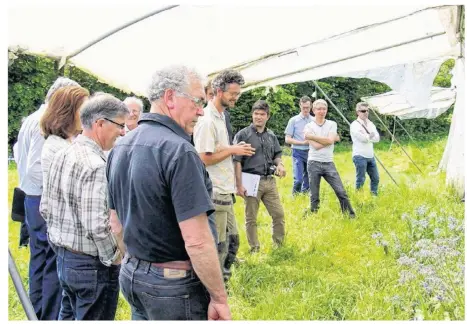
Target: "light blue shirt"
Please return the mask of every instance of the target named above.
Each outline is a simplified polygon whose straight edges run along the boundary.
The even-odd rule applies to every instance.
[[[291,136],[294,140],[305,141],[304,135],[304,131],[305,125],[309,123],[314,120],[314,116],[309,115],[306,119],[301,113],[289,119],[289,121],[285,130],[285,134]],[[309,145],[307,144],[303,145],[291,144],[292,149],[305,150],[309,150]]]

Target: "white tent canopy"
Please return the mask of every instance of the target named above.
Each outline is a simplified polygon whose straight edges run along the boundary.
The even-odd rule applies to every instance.
[[[259,86],[270,86],[318,79],[331,76],[367,77],[384,82],[407,99],[413,107],[429,107],[431,86],[441,63],[448,58],[458,58],[462,53],[458,35],[460,21],[459,6],[444,6],[430,7],[425,5],[407,6],[246,6],[180,5],[151,16],[113,34],[82,51],[86,45],[128,22],[163,8],[158,4],[139,3],[135,0],[127,3],[111,5],[96,3],[91,6],[75,0],[53,6],[44,7],[41,1],[16,1],[8,3],[8,25],[9,47],[25,47],[29,52],[60,57],[94,74],[103,81],[120,88],[144,95],[153,71],[170,64],[184,64],[193,66],[209,76],[223,69],[234,68],[241,71],[246,80],[244,90]],[[464,120],[452,127],[446,151],[458,146],[458,135],[463,126]],[[453,155],[446,153],[448,164],[455,158],[458,166],[463,147]],[[463,164],[456,169],[456,179],[463,178]],[[462,115],[464,107],[456,104],[454,115]],[[455,64],[463,85],[464,71]],[[457,96],[464,99],[464,89],[457,87]]]
[[[428,105],[426,106],[415,106],[410,103],[406,97],[395,91],[392,91],[374,96],[368,97],[362,97],[361,99],[369,104],[374,109],[380,113],[386,115],[391,115],[396,116],[400,119],[422,118],[433,119],[445,112],[454,104],[456,97],[456,92],[455,88],[448,88],[432,87]]]
[[[90,71],[102,79],[120,88],[134,91],[139,94],[145,94],[152,72],[171,63],[182,63],[196,67],[206,75],[230,67],[237,66],[245,77],[247,84],[262,85],[273,85],[304,81],[409,62],[417,62],[439,57],[458,56],[459,46],[456,37],[458,12],[458,6],[445,6],[433,8],[421,6],[310,6],[303,7],[227,6],[194,6],[182,5],[155,15],[122,30],[97,43],[71,59],[74,64]],[[158,9],[158,5],[121,5],[103,8],[98,6],[88,7],[82,5],[77,1],[67,1],[66,7],[41,7],[40,1],[24,4],[20,1],[14,1],[9,8],[9,46],[26,46],[30,52],[61,56],[67,56],[109,31],[131,20]],[[217,46],[209,46],[207,39],[215,41]]]

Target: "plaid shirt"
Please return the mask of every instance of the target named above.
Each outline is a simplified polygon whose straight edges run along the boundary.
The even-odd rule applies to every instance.
[[[52,160],[47,178],[44,183],[40,209],[41,214],[47,223],[49,239],[56,245],[78,251],[93,256],[99,256],[100,260],[104,265],[109,266],[120,256],[116,240],[111,232],[110,223],[110,211],[107,204],[106,159],[103,151],[93,140],[80,134],[77,139],[67,148],[57,153]]]

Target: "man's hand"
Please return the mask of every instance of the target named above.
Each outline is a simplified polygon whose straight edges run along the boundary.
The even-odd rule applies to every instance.
[[[246,189],[241,185],[239,186],[237,186],[237,190],[236,194],[241,197],[245,199],[246,195]]]
[[[247,156],[251,156],[255,154],[255,150],[252,146],[251,148],[251,144],[247,144],[243,142],[241,142],[239,143],[230,147],[232,151],[233,155]]]
[[[277,176],[281,178],[285,177],[286,173],[285,167],[281,164],[279,164],[276,169],[275,173]]]
[[[334,138],[335,142],[339,142],[340,141],[340,137],[337,133]]]
[[[227,303],[215,303],[212,299],[208,307],[208,320],[232,320],[230,309]]]

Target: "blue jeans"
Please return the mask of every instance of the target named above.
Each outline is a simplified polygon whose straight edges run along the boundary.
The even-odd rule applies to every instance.
[[[319,196],[321,176],[327,181],[334,191],[340,203],[341,211],[348,214],[353,217],[355,214],[340,177],[336,168],[333,162],[328,162],[308,161],[308,172],[310,180],[310,202],[311,212],[318,212],[320,201]]]
[[[186,274],[180,274],[181,278],[177,278],[178,270],[173,277],[169,274],[170,270],[157,267],[148,262],[126,255],[122,263],[119,280],[123,295],[130,305],[132,313],[132,320],[207,320],[207,314],[210,297],[206,289],[193,270],[186,271]]]
[[[47,227],[45,221],[39,213],[39,208],[41,196],[30,196],[26,195],[24,204],[25,206],[25,222],[27,226],[30,237],[29,288],[29,296],[35,312],[39,320],[57,320],[59,316],[60,307],[62,296],[62,290],[58,279],[57,272],[56,256],[47,239]]]
[[[358,155],[353,157],[353,161],[355,165],[356,169],[356,190],[360,189],[364,184],[366,176],[367,172],[371,181],[370,185],[370,189],[373,195],[377,195],[378,193],[379,175],[375,158],[366,158]]]
[[[292,149],[293,169],[293,174],[294,178],[293,189],[292,194],[303,193],[309,191],[309,181],[307,167],[307,162],[309,150]]]
[[[74,316],[76,320],[114,320],[118,301],[119,291],[119,283],[118,279],[120,267],[119,265],[105,266],[100,262],[99,258],[88,255],[71,252],[62,247],[57,247],[57,264],[59,280],[64,292],[64,301],[69,300]],[[62,303],[62,312],[66,313],[69,305]]]

